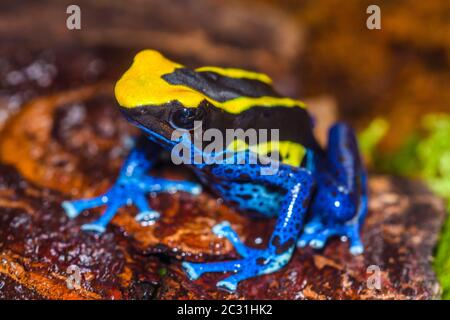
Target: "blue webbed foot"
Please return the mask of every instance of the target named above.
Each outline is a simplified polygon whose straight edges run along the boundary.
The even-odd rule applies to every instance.
[[[65,201],[61,204],[69,217],[74,218],[80,214],[83,210],[105,205],[106,209],[100,218],[96,221],[82,226],[81,229],[85,231],[89,231],[101,233],[105,231],[107,225],[121,207],[133,204],[138,208],[139,212],[134,219],[144,224],[151,224],[160,217],[160,213],[150,208],[146,195],[149,193],[170,192],[184,191],[195,195],[201,193],[201,187],[195,183],[184,181],[174,181],[146,176],[141,177],[121,177],[111,189],[101,196],[90,199],[84,199],[72,201]]]
[[[271,273],[276,271],[283,267],[289,260],[293,251],[293,247],[278,255],[275,249],[270,246],[266,249],[259,249],[251,248],[242,243],[235,231],[233,230],[228,222],[222,222],[214,227],[213,231],[216,235],[226,237],[233,245],[236,251],[244,258],[232,261],[215,262],[199,263],[183,262],[182,265],[190,280],[196,280],[203,274],[209,272],[233,272],[234,274],[218,282],[216,287],[229,292],[234,292],[237,288],[239,282],[246,279],[260,275]]]
[[[339,225],[338,224],[334,225],[326,226],[314,221],[305,225],[304,231],[297,243],[297,247],[304,247],[308,245],[315,249],[322,249],[330,237],[338,236],[343,240],[349,240],[350,244],[350,253],[354,255],[358,255],[363,253],[364,249],[359,233],[359,225],[356,223],[351,223]]]
[[[288,263],[294,251],[297,237],[301,230],[302,222],[308,206],[313,184],[313,180],[309,171],[302,169],[293,169],[288,166],[281,166],[277,175],[254,175],[255,181],[270,183],[284,188],[287,192],[283,200],[274,230],[265,249],[257,249],[246,246],[239,238],[228,222],[223,222],[213,227],[213,232],[220,237],[224,237],[228,239],[242,258],[234,261],[228,261],[205,263],[199,263],[183,262],[182,266],[191,280],[195,280],[204,273],[211,272],[233,272],[233,274],[217,283],[217,287],[230,292],[235,291],[240,281],[257,276],[272,273],[278,270]],[[229,175],[236,174],[248,173],[244,166],[229,166],[230,171]]]
[[[224,221],[216,225],[212,229],[213,233],[220,237],[224,237],[228,239],[232,244],[240,256],[247,257],[252,254],[261,251],[257,249],[251,248],[243,244],[237,234],[232,228],[228,221]]]
[[[343,240],[350,240],[350,252],[354,255],[363,254],[363,246],[359,233],[367,212],[368,201],[367,194],[367,174],[359,154],[355,133],[350,127],[339,122],[331,128],[329,134],[329,140],[325,159],[316,159],[314,167],[317,184],[316,193],[311,206],[312,220],[306,224],[297,243],[298,247],[310,246],[317,249],[323,248],[330,237],[338,236]]]
[[[150,167],[150,161],[146,159],[140,150],[134,150],[129,156],[121,170],[117,182],[103,195],[89,199],[84,199],[72,201],[63,201],[62,206],[69,218],[75,218],[84,210],[101,206],[106,206],[105,211],[99,219],[91,223],[86,224],[81,227],[82,230],[100,233],[104,232],[109,222],[120,208],[124,206],[134,204],[139,210],[136,220],[146,225],[151,224],[159,218],[160,214],[149,206],[146,195],[150,193],[168,192],[173,193],[173,192],[182,191],[197,195],[202,191],[201,186],[196,183],[185,181],[176,181],[153,177],[146,175],[145,171]]]

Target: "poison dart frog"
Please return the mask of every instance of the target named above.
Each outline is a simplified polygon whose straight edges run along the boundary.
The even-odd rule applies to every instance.
[[[337,123],[330,128],[327,147],[323,149],[313,136],[314,122],[302,102],[281,96],[273,88],[272,81],[267,75],[233,68],[205,67],[191,69],[170,60],[155,50],[144,50],[137,54],[131,66],[116,83],[115,95],[121,110],[128,120],[141,129],[145,138],[136,144],[123,165],[116,182],[106,193],[95,198],[67,201],[62,204],[68,216],[74,218],[86,209],[106,205],[105,213],[96,221],[82,226],[82,230],[102,233],[119,208],[132,203],[140,210],[136,218],[140,222],[156,221],[160,216],[147,202],[146,194],[181,190],[197,196],[205,185],[226,202],[240,211],[253,211],[268,217],[277,217],[276,225],[265,249],[252,248],[243,243],[227,221],[215,225],[212,230],[217,235],[230,241],[241,258],[233,261],[194,263],[184,261],[182,265],[189,278],[193,281],[208,272],[231,272],[230,276],[218,282],[216,287],[234,292],[241,280],[277,271],[288,263],[296,247],[323,248],[329,238],[336,236],[349,240],[349,251],[356,256],[364,252],[359,233],[367,212],[367,175],[359,153],[354,131],[344,123]],[[239,159],[248,159],[258,153],[278,152],[278,165],[277,174],[262,174],[261,170],[268,163],[242,161],[204,164],[193,161],[189,165],[201,182],[175,181],[149,176],[148,172],[163,151],[171,151],[177,143],[192,144],[189,136],[199,120],[205,129],[214,128],[223,131],[227,129],[279,129],[278,143],[266,144],[264,148],[253,148],[249,145],[239,148],[227,148],[225,153]],[[189,157],[212,155],[193,146]],[[172,140],[172,133],[179,128],[187,132],[176,141]]]

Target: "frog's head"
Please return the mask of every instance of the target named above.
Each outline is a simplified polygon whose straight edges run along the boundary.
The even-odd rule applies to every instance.
[[[204,131],[212,127],[223,132],[227,129],[270,128],[283,128],[288,134],[289,139],[294,133],[305,145],[310,129],[310,120],[300,101],[282,97],[273,89],[271,80],[267,75],[241,69],[212,67],[205,67],[190,69],[168,59],[155,50],[144,50],[137,54],[132,65],[115,85],[115,94],[122,111],[130,121],[145,131],[150,137],[170,146],[177,143],[171,139],[175,130],[182,129],[193,133],[194,125],[200,121]],[[291,108],[298,106],[302,108]]]
[[[193,130],[195,121],[204,121],[209,103],[201,93],[186,86],[171,83],[167,78],[181,68],[187,70],[180,65],[166,58],[156,51],[150,50],[145,50],[137,54],[132,65],[124,74],[115,86],[115,96],[125,116],[134,124],[143,130],[152,138],[166,144],[171,144],[172,133],[178,129]]]

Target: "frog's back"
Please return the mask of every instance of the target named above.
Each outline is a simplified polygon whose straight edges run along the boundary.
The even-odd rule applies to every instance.
[[[194,70],[186,68],[177,68],[173,73],[164,75],[163,78],[172,85],[179,85],[188,87],[202,94],[207,101],[211,103],[210,112],[213,116],[210,122],[211,127],[219,129],[226,134],[226,129],[256,130],[267,129],[267,135],[257,135],[258,141],[254,143],[237,139],[228,147],[236,150],[249,149],[260,154],[268,154],[278,150],[282,163],[294,166],[300,166],[305,155],[307,148],[315,150],[318,146],[312,132],[312,122],[304,104],[299,100],[283,97],[272,87],[272,81],[267,75],[246,70],[214,67],[202,67]],[[270,134],[272,129],[278,130],[278,136]],[[275,137],[278,141],[272,141]]]

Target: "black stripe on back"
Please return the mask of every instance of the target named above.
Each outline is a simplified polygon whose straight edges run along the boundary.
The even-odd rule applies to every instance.
[[[227,77],[210,71],[197,72],[187,68],[178,68],[172,73],[163,75],[162,78],[169,83],[175,85],[184,85],[202,93],[212,99],[220,102],[224,102],[230,100],[243,96],[255,98],[265,96],[278,97],[280,96],[269,84],[253,79]]]

